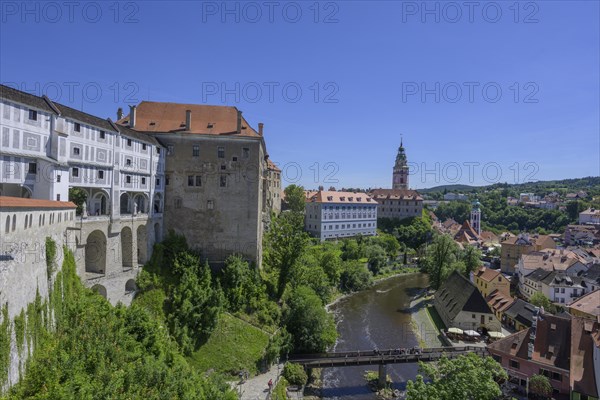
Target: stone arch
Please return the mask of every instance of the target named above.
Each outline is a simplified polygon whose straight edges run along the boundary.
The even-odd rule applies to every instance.
[[[147,213],[147,197],[145,194],[139,193],[134,196],[133,201],[137,206],[137,213]]]
[[[92,286],[91,290],[92,290],[98,294],[106,299],[107,299],[107,289],[103,285],[97,284],[93,286]]]
[[[161,233],[160,225],[158,222],[154,224],[154,238],[156,244],[162,240]]]
[[[156,213],[162,213],[162,197],[160,193],[156,193],[154,194],[153,203],[153,212]]]
[[[137,290],[137,286],[134,279],[128,279],[125,285],[125,293],[132,293],[136,291]]]
[[[128,193],[122,193],[120,197],[120,214],[131,214],[130,199],[130,197]]]
[[[87,241],[85,247],[85,271],[98,274],[104,274],[106,269],[107,238],[103,232],[99,230],[95,230],[88,235]]]
[[[108,213],[109,195],[103,190],[94,194],[91,199],[89,203],[90,203],[89,215],[107,215]]]
[[[133,242],[132,231],[130,227],[126,226],[121,230],[121,245],[122,265],[123,269],[128,269],[133,268]]]
[[[146,263],[147,259],[147,230],[145,225],[140,225],[137,229],[137,260],[138,264],[142,264]]]

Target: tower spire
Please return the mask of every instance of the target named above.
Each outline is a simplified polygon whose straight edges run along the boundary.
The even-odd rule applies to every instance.
[[[401,133],[401,141],[396,158],[395,163],[393,170],[393,178],[392,189],[408,189],[408,170],[407,159],[403,145],[403,136]]]

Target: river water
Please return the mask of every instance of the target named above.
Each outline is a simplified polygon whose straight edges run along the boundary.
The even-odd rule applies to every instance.
[[[338,334],[338,340],[334,347],[333,351],[348,351],[415,347],[419,343],[410,326],[411,316],[407,310],[411,301],[428,283],[427,276],[422,274],[411,274],[398,276],[380,282],[367,290],[342,299],[330,307],[336,318]],[[371,400],[377,398],[368,387],[363,377],[365,370],[377,371],[378,365],[323,369],[323,399]],[[404,389],[406,381],[414,379],[418,368],[418,364],[387,365],[387,372],[394,383],[393,388]]]

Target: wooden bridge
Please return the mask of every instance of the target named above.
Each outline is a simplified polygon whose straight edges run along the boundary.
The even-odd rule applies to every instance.
[[[299,364],[307,368],[349,367],[354,366],[379,365],[379,386],[384,387],[386,380],[386,367],[388,364],[424,362],[438,361],[443,356],[449,358],[453,358],[470,353],[474,353],[481,356],[489,355],[485,347],[468,346],[460,347],[448,347],[396,349],[378,350],[343,352],[335,352],[311,354],[299,354],[290,356],[289,362]]]

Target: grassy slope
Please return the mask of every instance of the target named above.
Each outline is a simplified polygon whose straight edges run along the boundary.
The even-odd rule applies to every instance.
[[[261,359],[270,337],[261,330],[239,319],[228,314],[222,314],[216,328],[206,343],[189,358],[189,362],[200,371],[206,371],[211,369],[237,376],[240,371],[246,369],[253,374],[257,372],[256,362]]]

